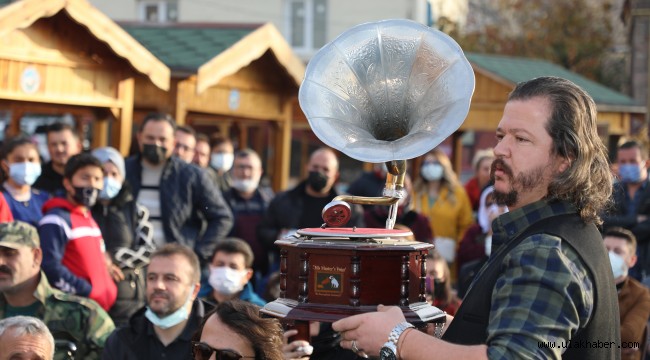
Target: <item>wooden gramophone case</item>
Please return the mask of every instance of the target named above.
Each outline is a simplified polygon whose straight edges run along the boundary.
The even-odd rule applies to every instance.
[[[292,324],[296,321],[319,321],[332,322],[351,315],[375,311],[378,304],[399,306],[403,310],[406,320],[418,326],[444,317],[443,312],[425,302],[425,259],[431,244],[403,240],[410,232],[395,230],[368,228],[318,228],[298,230],[298,235],[278,240],[275,244],[280,247],[280,297],[263,308],[261,313],[280,318],[284,323]]]

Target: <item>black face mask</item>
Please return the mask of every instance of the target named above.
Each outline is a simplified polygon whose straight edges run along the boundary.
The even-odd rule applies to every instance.
[[[434,298],[441,299],[446,298],[446,282],[441,280],[442,279],[435,279],[434,277]]]
[[[92,187],[79,187],[73,186],[75,192],[73,195],[73,199],[79,204],[83,205],[87,207],[91,207],[95,204],[99,194],[100,190]]]
[[[156,165],[161,163],[166,158],[167,148],[153,144],[144,144],[143,147],[142,156],[150,163]]]
[[[308,177],[307,182],[310,187],[317,192],[319,192],[324,189],[326,185],[328,180],[329,180],[328,177],[321,173],[317,171],[310,171]]]

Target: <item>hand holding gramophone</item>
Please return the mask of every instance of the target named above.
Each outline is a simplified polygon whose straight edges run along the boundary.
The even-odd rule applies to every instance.
[[[320,50],[309,63],[299,94],[300,104],[314,132],[324,143],[360,161],[387,164],[388,174],[383,197],[338,196],[322,210],[327,228],[298,230],[299,237],[284,238],[275,242],[280,248],[280,298],[264,307],[262,313],[282,318],[284,322],[324,321],[334,321],[346,316],[375,310],[377,304],[400,306],[409,322],[419,324],[437,320],[443,316],[441,312],[425,302],[424,257],[432,245],[418,242],[399,241],[406,234],[393,229],[399,199],[405,196],[406,160],[425,154],[458,129],[467,114],[474,87],[473,71],[458,45],[448,36],[438,31],[408,20],[388,20],[354,27]],[[385,229],[357,229],[341,228],[350,218],[350,203],[392,206]]]

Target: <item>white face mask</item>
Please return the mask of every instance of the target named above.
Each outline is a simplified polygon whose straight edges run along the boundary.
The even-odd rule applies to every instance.
[[[243,289],[244,285],[242,280],[246,274],[247,270],[235,270],[229,267],[224,266],[222,267],[215,267],[210,269],[210,273],[208,281],[214,290],[221,294],[229,296],[229,295],[233,295],[239,292]]]
[[[38,178],[41,174],[41,163],[25,162],[15,163],[9,164],[9,176],[19,185],[27,185],[31,186]]]
[[[237,179],[233,178],[232,181],[231,186],[238,191],[244,193],[250,193],[252,192],[258,187],[259,183],[259,178],[258,180],[252,179]]]
[[[492,235],[487,235],[484,242],[485,248],[485,255],[489,257],[491,253],[492,241]]]
[[[179,309],[163,318],[161,318],[156,314],[147,306],[147,309],[145,313],[145,317],[154,325],[162,329],[167,329],[176,325],[183,321],[188,319],[189,315],[188,306],[192,301],[192,292],[191,290],[187,300]]]
[[[210,160],[210,164],[214,169],[222,171],[228,171],[232,168],[234,160],[234,153],[212,153]]]
[[[609,254],[610,263],[612,268],[613,274],[614,279],[617,279],[623,276],[627,276],[628,272],[628,267],[623,257],[615,253],[610,251]]]
[[[421,171],[422,176],[425,180],[430,181],[436,181],[442,178],[444,172],[444,168],[440,164],[434,163],[430,163],[422,166]]]

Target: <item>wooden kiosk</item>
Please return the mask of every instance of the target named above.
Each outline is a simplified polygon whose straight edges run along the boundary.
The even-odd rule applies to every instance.
[[[124,23],[123,27],[172,69],[171,89],[167,92],[156,86],[142,76],[136,79],[135,107],[136,119],[141,119],[150,111],[162,111],[174,115],[178,124],[189,124],[198,131],[210,135],[216,132],[235,139],[239,148],[250,147],[259,153],[266,164],[267,172],[276,191],[286,188],[288,184],[292,121],[292,100],[297,97],[297,91],[304,75],[305,67],[279,32],[273,25],[201,24],[148,25]],[[181,49],[173,53],[169,49]]]
[[[6,126],[6,133],[11,136],[20,132],[20,119],[26,114],[55,115],[70,114],[82,121],[77,121],[78,126],[91,129],[93,147],[112,144],[126,155],[130,143],[136,75],[161,91],[169,90],[170,72],[168,68],[115,23],[84,0],[21,0],[0,8],[0,110],[8,112],[10,120]]]

